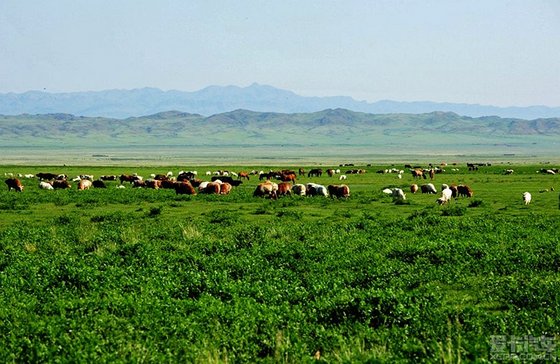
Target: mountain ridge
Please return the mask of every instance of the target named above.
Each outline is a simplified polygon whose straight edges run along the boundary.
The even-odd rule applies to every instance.
[[[420,114],[436,111],[451,112],[469,117],[498,116],[504,118],[517,118],[527,120],[560,117],[560,107],[537,106],[517,107],[501,107],[486,105],[421,101],[406,102],[402,101],[383,100],[372,102],[360,101],[348,96],[330,96],[326,97],[308,96],[301,96],[291,91],[255,83],[247,87],[231,86],[209,86],[197,91],[161,90],[157,88],[148,87],[129,90],[121,89],[98,91],[51,93],[40,91],[29,91],[22,93],[0,93],[0,114],[7,115],[64,113],[81,116],[125,119],[131,117],[141,117],[174,110],[180,112],[210,116],[239,109],[252,110],[258,112],[297,113],[309,113],[323,110],[340,108],[360,112],[376,114],[393,114],[397,113]]]

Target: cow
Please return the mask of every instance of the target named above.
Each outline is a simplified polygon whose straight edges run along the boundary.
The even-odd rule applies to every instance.
[[[467,185],[458,185],[457,188],[458,196],[471,197],[473,197],[473,193],[474,194],[471,188]]]
[[[155,179],[147,179],[144,184],[146,188],[156,189],[156,190],[160,188],[161,184],[161,180]]]
[[[177,175],[177,181],[191,181],[195,179],[196,178],[196,174],[194,172],[190,171],[186,172],[182,171]]]
[[[305,176],[305,169],[301,168],[300,167],[298,171],[299,175],[300,176]]]
[[[86,179],[83,179],[78,182],[78,190],[85,190],[89,189],[92,185],[92,183],[90,180]]]
[[[219,194],[224,195],[225,195],[229,194],[232,189],[232,185],[231,184],[227,182],[224,182],[220,184],[220,187]]]
[[[117,176],[115,175],[102,175],[101,177],[100,175],[100,180],[105,181],[115,181],[117,180]]]
[[[417,184],[412,184],[410,187],[411,194],[412,192],[413,194],[417,192],[419,188]]]
[[[209,182],[203,190],[201,190],[201,193],[212,194],[220,194],[220,187],[221,183],[215,182]]]
[[[36,176],[38,178],[41,180],[52,180],[56,178],[57,178],[58,174],[51,173],[47,173],[39,172],[41,173],[37,173]]]
[[[424,195],[424,193],[429,194],[433,194],[437,193],[437,191],[435,187],[432,183],[428,183],[420,186],[421,191]]]
[[[105,188],[107,187],[103,180],[99,179],[93,181],[92,184],[94,188]]]
[[[336,197],[339,198],[348,198],[350,195],[350,190],[348,186],[344,184],[340,184],[342,185],[329,185],[327,188],[328,193],[331,197],[332,198]]]
[[[411,173],[414,179],[418,178],[422,178],[426,179],[426,175],[424,174],[423,170],[419,169],[413,169],[412,168]]]
[[[176,194],[196,195],[196,191],[189,181],[185,180],[186,181],[174,182],[174,187]]]
[[[266,181],[258,184],[253,194],[253,196],[258,197],[269,197],[274,198],[276,197],[276,193],[278,189],[278,184],[268,181]]]
[[[327,169],[327,171],[326,172],[329,177],[331,177],[335,174],[335,170],[333,169]]]
[[[240,180],[244,178],[245,178],[248,182],[250,178],[249,177],[249,173],[245,171],[240,171],[237,176],[239,180]]]
[[[55,179],[52,184],[53,188],[56,189],[66,189],[71,188],[71,186],[67,180],[61,180]]]
[[[54,189],[51,183],[43,181],[40,181],[39,184],[39,188],[42,189],[48,190],[52,190]]]
[[[283,182],[291,182],[295,184],[296,178],[296,174],[293,172],[282,172],[282,173],[280,176],[280,180]]]
[[[132,175],[122,174],[119,177],[120,184],[121,184],[126,181],[126,182],[130,182],[131,184],[136,181],[140,180],[141,182],[142,178],[142,177],[136,175]]]
[[[306,186],[306,195],[309,196],[318,196],[316,195],[328,197],[328,191],[326,187],[322,185],[314,183],[307,183]]]
[[[307,175],[309,177],[313,176],[318,177],[322,176],[323,170],[320,168],[314,168],[309,171]]]
[[[8,187],[8,191],[12,190],[13,189],[17,192],[22,192],[24,188],[19,179],[15,178],[9,178],[5,180],[5,182]]]
[[[224,182],[228,183],[233,186],[238,186],[242,184],[243,183],[241,180],[237,180],[229,176],[219,175],[217,176],[213,176],[211,179],[212,183],[213,182],[219,181],[223,183]]]
[[[303,196],[307,195],[306,194],[306,186],[302,184],[294,184],[292,187],[292,193],[296,195]]]
[[[278,190],[277,195],[280,196],[284,196],[291,195],[292,185],[291,183],[287,182],[282,182],[278,184]]]

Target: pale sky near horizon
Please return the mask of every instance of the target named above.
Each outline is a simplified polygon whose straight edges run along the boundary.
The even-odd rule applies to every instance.
[[[227,1],[57,0],[53,1],[1,0],[0,5],[0,93],[42,90],[49,92],[64,92],[155,87],[165,90],[195,91],[211,85],[247,86],[255,82],[293,91],[304,96],[347,96],[371,102],[381,100],[454,102],[504,106],[522,106],[535,105],[560,106],[560,0],[478,0],[468,1],[440,0],[332,1],[328,0],[298,1]]]

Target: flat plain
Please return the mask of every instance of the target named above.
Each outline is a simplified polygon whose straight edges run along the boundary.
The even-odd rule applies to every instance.
[[[253,176],[227,195],[176,195],[173,190],[115,188],[120,182],[108,182],[108,188],[78,191],[75,182],[70,190],[40,191],[37,180],[22,178],[24,192],[8,191],[3,182],[0,192],[0,325],[0,361],[9,362],[311,362],[317,360],[329,362],[445,362],[515,360],[514,354],[549,359],[558,353],[557,337],[560,333],[560,199],[560,176],[539,172],[558,165],[501,162],[469,171],[464,163],[449,165],[432,180],[415,180],[403,164],[340,166],[333,164],[320,167],[340,169],[352,193],[348,199],[289,196],[274,200],[252,196],[259,177]],[[209,180],[206,171],[239,171],[313,168],[318,165],[166,165],[48,166],[0,165],[0,176],[45,172],[63,173],[72,178],[81,174],[105,175],[138,174],[147,178],[152,174],[196,170],[202,180]],[[474,190],[473,198],[459,198],[442,207],[435,203],[442,184],[467,184]],[[554,346],[495,346],[495,338],[549,338]],[[339,175],[322,177],[298,176],[298,183],[340,184]],[[435,184],[438,194],[409,193],[410,183]],[[399,187],[407,192],[405,202],[396,202],[381,191],[387,187]],[[531,203],[525,206],[521,196],[526,190],[534,196]],[[399,180],[396,173],[376,173],[393,168],[405,171]],[[347,174],[348,169],[365,169],[365,174]]]

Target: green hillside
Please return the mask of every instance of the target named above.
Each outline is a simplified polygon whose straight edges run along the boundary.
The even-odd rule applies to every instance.
[[[19,146],[47,147],[58,148],[62,147],[177,146],[310,146],[373,146],[377,147],[417,149],[427,151],[451,150],[456,153],[493,146],[520,147],[528,151],[548,151],[556,148],[560,129],[560,118],[531,120],[511,119],[496,117],[471,118],[452,113],[436,112],[421,114],[369,114],[340,109],[329,109],[320,112],[291,114],[256,112],[240,110],[209,116],[172,111],[141,117],[122,119],[83,117],[66,114],[0,116],[0,142],[4,147]]]

